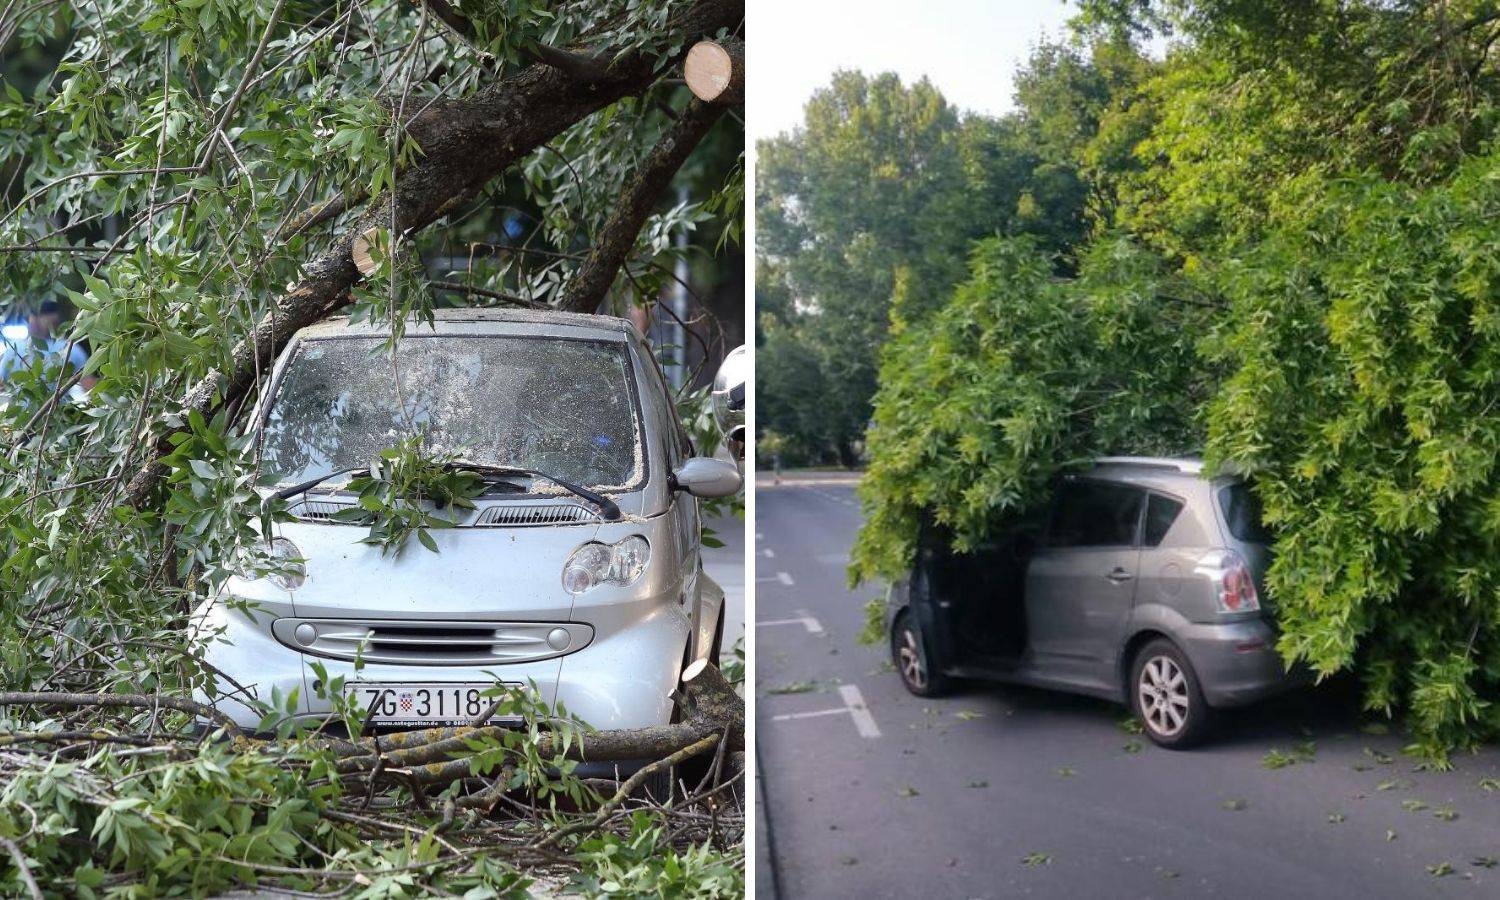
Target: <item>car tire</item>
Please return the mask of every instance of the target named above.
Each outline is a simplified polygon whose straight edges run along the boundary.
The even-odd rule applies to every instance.
[[[723,635],[725,619],[725,604],[721,602],[721,607],[717,619],[716,628],[712,642],[709,660],[716,668],[721,668],[721,659]]]
[[[922,697],[940,696],[950,691],[951,683],[931,654],[911,612],[907,610],[900,613],[893,623],[891,634],[891,647],[892,661],[906,689],[914,695]]]
[[[1138,651],[1131,663],[1129,685],[1129,700],[1132,711],[1149,739],[1165,749],[1185,749],[1200,743],[1211,730],[1213,713],[1202,693],[1198,677],[1186,655],[1169,639],[1157,639],[1149,642]]]

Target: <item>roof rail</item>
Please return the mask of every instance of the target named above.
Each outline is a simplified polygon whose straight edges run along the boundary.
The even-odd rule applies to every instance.
[[[1096,466],[1107,465],[1119,465],[1167,469],[1184,473],[1197,475],[1202,473],[1204,466],[1201,459],[1191,458],[1145,457],[1131,456],[1106,456],[1092,460]]]

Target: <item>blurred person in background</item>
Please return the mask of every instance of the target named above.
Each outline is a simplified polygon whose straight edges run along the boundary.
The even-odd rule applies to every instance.
[[[25,336],[12,336],[9,327],[0,348],[0,384],[9,381],[16,372],[29,369],[39,358],[47,382],[55,387],[59,380],[69,380],[75,372],[84,368],[89,355],[80,344],[58,335],[62,316],[61,307],[54,301],[44,301],[28,316]],[[78,386],[84,391],[91,390],[98,379],[90,374],[79,378]]]

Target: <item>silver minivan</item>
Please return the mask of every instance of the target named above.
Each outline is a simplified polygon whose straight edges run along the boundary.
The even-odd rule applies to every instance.
[[[956,677],[1011,682],[1081,693],[1128,703],[1152,741],[1169,748],[1187,747],[1205,737],[1215,710],[1245,704],[1277,693],[1305,680],[1301,671],[1288,672],[1275,648],[1277,634],[1263,592],[1269,540],[1261,525],[1256,499],[1240,478],[1205,477],[1200,460],[1110,457],[1097,459],[1089,471],[1060,477],[1047,514],[970,553],[956,554],[939,528],[924,525],[911,577],[893,586],[889,607],[892,659],[908,690],[923,697],[944,693]]]
[[[289,569],[260,577],[236,576],[196,611],[208,662],[220,675],[214,696],[199,695],[251,729],[263,718],[244,695],[265,702],[297,696],[294,718],[325,719],[333,707],[312,665],[343,679],[373,730],[463,723],[487,706],[480,693],[495,683],[536,686],[546,704],[560,704],[595,728],[633,728],[670,722],[680,672],[693,660],[717,661],[723,636],[724,593],[701,568],[699,498],[737,492],[742,478],[733,462],[696,455],[653,354],[628,321],[616,318],[541,311],[452,310],[437,312],[434,324],[410,323],[391,363],[385,328],[336,319],[301,330],[282,353],[251,423],[261,444],[261,496],[274,493],[290,503],[291,520],[276,524],[272,549]],[[412,544],[395,556],[360,541],[369,529],[338,519],[356,500],[346,487],[352,473],[416,429],[429,445],[484,476],[485,491],[470,510],[449,510],[455,527],[431,530],[438,553]]]

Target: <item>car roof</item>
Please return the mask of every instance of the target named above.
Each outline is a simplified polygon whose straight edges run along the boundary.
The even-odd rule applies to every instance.
[[[1217,482],[1233,476],[1209,479],[1205,476],[1203,459],[1196,457],[1148,457],[1113,456],[1094,458],[1092,468],[1078,474],[1082,476],[1122,482],[1148,488],[1155,488],[1166,491],[1183,490],[1185,484],[1197,482]]]
[[[625,318],[542,309],[493,308],[434,309],[432,326],[413,317],[408,319],[407,333],[410,337],[425,334],[482,334],[568,337],[618,341],[627,341],[634,333],[634,326]],[[301,339],[315,339],[358,336],[385,336],[390,329],[382,323],[350,323],[348,316],[336,316],[299,330],[295,337]]]

